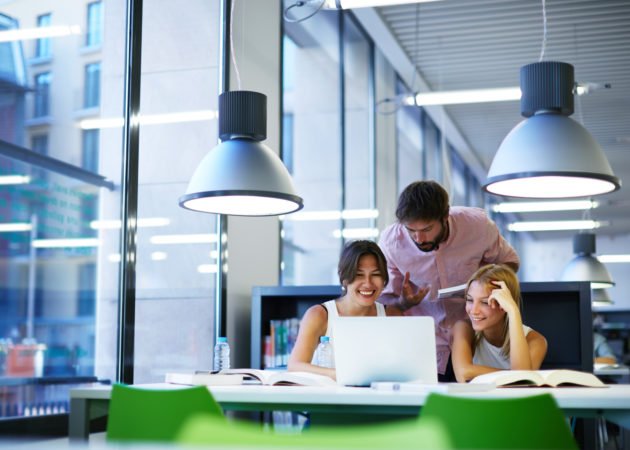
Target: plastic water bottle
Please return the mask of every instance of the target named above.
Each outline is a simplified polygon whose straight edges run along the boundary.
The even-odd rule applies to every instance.
[[[214,365],[214,371],[218,371],[225,370],[230,368],[230,348],[226,337],[218,337],[216,344],[214,348],[214,357],[213,361]]]
[[[317,365],[321,367],[331,368],[335,368],[333,350],[329,336],[320,336],[320,342],[317,348]]]

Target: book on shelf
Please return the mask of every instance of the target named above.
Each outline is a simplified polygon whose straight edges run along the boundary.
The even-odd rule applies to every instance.
[[[479,383],[473,384],[467,383],[445,382],[428,384],[424,383],[410,381],[412,382],[372,382],[370,388],[381,391],[406,392],[421,393],[447,393],[470,392],[478,392],[489,391],[495,389],[496,385],[492,383]]]
[[[269,368],[286,367],[289,356],[297,339],[300,321],[297,317],[286,319],[273,319],[269,321],[269,335],[263,336],[263,349],[262,347],[264,367]]]
[[[465,292],[466,287],[466,283],[454,286],[440,289],[438,289],[438,298],[463,297]]]
[[[337,382],[328,376],[305,372],[294,372],[282,370],[269,370],[246,368],[237,368],[233,369],[228,369],[220,372],[219,375],[232,376],[240,376],[245,378],[245,383],[252,380],[264,385],[290,385],[313,386],[337,386]]]
[[[231,385],[238,385],[243,384],[244,375],[239,376],[207,372],[190,372],[188,373],[166,373],[165,378],[165,383],[184,385],[206,385],[210,386]]]
[[[490,383],[494,384],[498,387],[549,387],[572,386],[595,387],[607,387],[604,383],[591,373],[565,369],[559,369],[555,370],[503,370],[480,375],[471,380],[469,384],[484,383]]]

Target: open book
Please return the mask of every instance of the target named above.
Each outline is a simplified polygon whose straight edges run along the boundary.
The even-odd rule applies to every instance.
[[[167,373],[165,377],[165,382],[170,384],[193,385],[206,385],[210,386],[229,385],[238,385],[243,384],[244,376],[229,375],[206,372],[197,372],[193,373]]]
[[[240,376],[259,382],[264,385],[291,385],[314,386],[337,386],[336,381],[327,376],[306,372],[296,372],[272,370],[266,370],[246,368],[237,368],[233,369],[228,369],[220,372],[219,375],[230,376]]]
[[[498,387],[518,387],[522,386],[547,387],[572,386],[597,387],[607,387],[596,376],[590,373],[572,370],[562,369],[556,370],[540,370],[536,371],[520,370],[504,370],[480,375],[474,378],[470,382],[471,384],[480,383],[493,383]]]
[[[465,292],[466,284],[458,285],[446,288],[440,289],[438,291],[438,298],[463,297]]]

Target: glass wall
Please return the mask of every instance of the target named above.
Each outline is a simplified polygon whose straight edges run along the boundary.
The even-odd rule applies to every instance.
[[[305,208],[302,212],[284,217],[282,225],[282,285],[338,284],[336,270],[338,256],[345,240],[362,238],[375,239],[378,234],[375,224],[375,187],[373,118],[373,46],[350,14],[327,11],[300,23],[285,23],[283,79],[283,105],[284,111],[283,158],[292,173],[298,191],[304,199]]]
[[[218,142],[217,126],[220,20],[219,0],[188,0],[185,7],[169,0],[146,2],[143,9],[143,32],[140,119],[140,135],[138,193],[138,232],[137,236],[134,382],[163,381],[165,372],[190,371],[210,368],[214,328],[214,292],[217,267],[217,251],[216,216],[189,211],[179,207],[178,199],[185,192],[189,179],[200,161]]]
[[[2,269],[0,273],[0,376],[10,376],[14,383],[31,383],[35,376],[38,385],[116,379],[121,268],[123,136],[125,56],[127,2],[123,0],[95,1],[14,0],[0,3],[0,246]],[[219,50],[219,0],[190,0],[184,8],[166,0],[146,2],[143,9],[141,98],[139,122],[139,173],[129,173],[129,187],[138,194],[135,276],[135,325],[134,382],[163,381],[164,372],[210,368],[216,263],[216,216],[185,211],[177,205],[198,162],[217,143],[217,113]],[[24,389],[17,394],[2,390],[0,416],[18,416],[67,411],[67,389],[56,389],[52,398],[36,398]],[[1,39],[4,31],[19,31],[9,39]]]
[[[99,378],[111,380],[115,374],[116,353],[118,264],[109,257],[119,251],[120,227],[114,232],[106,232],[98,225],[105,218],[116,221],[120,219],[120,201],[122,138],[121,127],[104,131],[87,131],[89,120],[100,120],[106,115],[120,119],[122,115],[124,48],[124,1],[109,1],[109,16],[92,15],[92,24],[110,28],[109,40],[86,51],[89,3],[83,0],[65,1],[22,0],[1,2],[0,34],[14,31],[10,38],[0,40],[0,158],[0,248],[2,266],[0,288],[0,370],[15,386],[26,385],[16,392],[4,387],[0,416],[21,416],[63,412],[67,410],[67,388],[27,390],[34,376],[39,386],[62,382],[65,386]],[[105,338],[115,340],[109,353],[103,353],[96,343]],[[101,103],[102,82],[107,85],[108,95]],[[102,334],[103,327],[112,330],[111,338]]]
[[[424,162],[424,141],[423,136],[424,130],[422,126],[423,121],[422,117],[424,113],[423,109],[413,106],[404,106],[397,109],[396,114],[397,162],[397,193],[399,194],[408,185],[425,177],[426,166]],[[398,80],[397,85],[397,91],[399,95],[409,90],[403,85],[402,81]]]
[[[286,216],[282,223],[282,284],[289,285],[327,284],[335,282],[336,264],[342,243],[340,238],[334,236],[341,228],[340,213],[343,201],[342,184],[342,116],[341,111],[342,93],[341,89],[340,12],[327,11],[300,23],[284,23],[283,52],[283,157],[291,171],[296,188],[304,200],[304,210],[299,213]]]
[[[372,80],[374,71],[373,62],[373,47],[350,15],[344,15],[342,41],[343,47],[342,60],[343,64],[344,114],[343,121],[344,125],[343,134],[344,138],[343,159],[344,172],[343,177],[343,187],[344,197],[341,229],[334,231],[334,236],[343,240],[364,239],[376,239],[379,231],[375,228],[376,215],[374,194],[375,188],[375,162],[373,129],[374,125],[374,92]],[[334,283],[338,282],[337,276]]]

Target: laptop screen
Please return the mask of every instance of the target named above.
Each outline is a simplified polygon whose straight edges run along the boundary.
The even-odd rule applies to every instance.
[[[437,364],[434,323],[432,317],[340,317],[335,320],[333,340],[337,381],[340,385],[367,386],[376,381],[406,382],[415,381],[428,384],[437,383]]]

